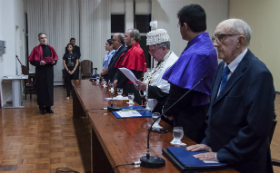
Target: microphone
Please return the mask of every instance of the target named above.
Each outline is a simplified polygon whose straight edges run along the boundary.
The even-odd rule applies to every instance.
[[[159,119],[176,104],[191,91],[198,85],[203,81],[205,81],[207,78],[207,76],[205,76],[189,90],[182,96],[176,101],[167,109],[158,117],[152,124],[149,130],[147,140],[147,151],[146,156],[140,157],[141,164],[139,165],[147,168],[157,168],[165,166],[165,160],[159,157],[154,156],[150,156],[149,147],[149,136],[153,126],[155,122]]]
[[[111,92],[112,96],[111,101],[111,106],[109,106],[107,107],[107,111],[112,112],[113,111],[117,111],[121,110],[121,108],[116,106],[113,106],[113,102],[114,90],[115,89],[111,88]]]

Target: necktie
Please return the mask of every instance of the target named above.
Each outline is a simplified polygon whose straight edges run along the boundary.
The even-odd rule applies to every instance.
[[[222,80],[220,88],[220,92],[219,93],[222,91],[228,79],[227,77],[229,72],[229,69],[227,65],[226,67],[224,67],[222,75]]]

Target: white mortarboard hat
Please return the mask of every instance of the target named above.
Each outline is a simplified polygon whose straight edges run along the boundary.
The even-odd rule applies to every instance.
[[[147,33],[147,36],[146,45],[152,45],[159,44],[164,42],[171,41],[167,32],[165,29],[157,29],[157,21],[152,21],[150,22],[151,30],[151,31]]]

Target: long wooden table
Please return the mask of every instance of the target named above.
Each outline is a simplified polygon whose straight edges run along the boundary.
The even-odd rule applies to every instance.
[[[152,123],[152,118],[136,118],[118,119],[111,113],[104,109],[111,103],[104,98],[110,97],[109,90],[94,82],[91,82],[87,80],[72,80],[73,88],[73,117],[76,118],[83,116],[88,117],[92,128],[91,130],[91,165],[92,173],[110,173],[113,167],[122,164],[128,164],[139,160],[141,156],[145,156],[147,149],[147,133],[149,128]],[[165,134],[161,134],[153,132],[150,135],[150,151],[152,156],[157,156],[166,159],[166,166],[155,169],[150,169],[142,167],[128,166],[123,166],[115,169],[115,172],[128,173],[134,172],[145,173],[159,172],[164,173],[179,173],[180,171],[162,154],[162,150],[168,146],[170,146],[170,142],[173,138],[172,129],[168,124],[161,120],[160,124],[164,129],[168,129],[170,131]],[[234,173],[238,172],[230,168],[219,171],[211,171],[211,173]],[[114,106],[128,106],[128,100],[123,101],[113,101]],[[182,142],[186,143],[188,146],[195,144],[195,142],[184,136]]]

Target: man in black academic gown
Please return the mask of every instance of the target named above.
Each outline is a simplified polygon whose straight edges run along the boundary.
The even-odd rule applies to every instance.
[[[44,33],[40,33],[38,36],[40,44],[33,49],[28,59],[32,65],[36,66],[36,70],[35,79],[37,94],[37,103],[39,106],[40,112],[43,116],[45,114],[45,110],[48,113],[55,113],[51,110],[51,106],[54,104],[53,97],[53,89],[54,75],[54,71],[53,67],[56,63],[58,59],[58,57],[53,47],[49,46],[47,43],[47,35]]]
[[[76,45],[76,40],[75,38],[71,38],[70,41],[70,42],[73,46],[73,53],[76,53],[78,55],[78,59],[80,59],[81,55],[80,51],[80,47]],[[77,73],[73,74],[73,79],[79,79],[79,70],[80,62],[76,70],[76,72]],[[65,47],[65,53],[66,53],[68,52],[67,47]]]

